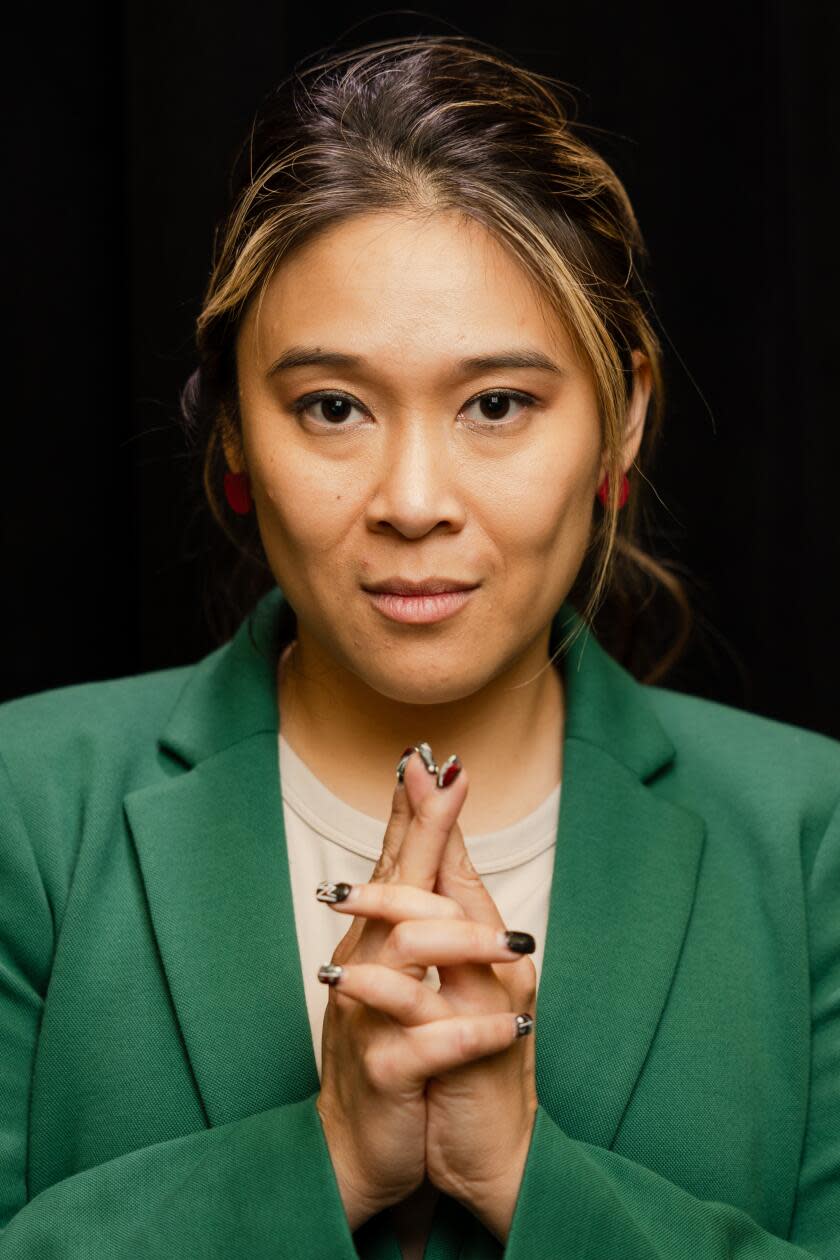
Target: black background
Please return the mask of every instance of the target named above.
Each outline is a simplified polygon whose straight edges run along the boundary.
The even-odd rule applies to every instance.
[[[688,569],[701,629],[685,659],[664,684],[840,737],[838,630],[840,427],[835,372],[838,355],[838,5],[759,3],[521,3],[494,12],[483,4],[450,3],[390,12],[371,6],[136,2],[120,7],[82,2],[71,8],[17,12],[5,67],[7,328],[3,429],[5,696],[185,663],[216,646],[205,618],[206,540],[186,491],[186,453],[178,425],[178,392],[194,365],[191,334],[209,272],[213,226],[224,205],[227,171],[261,98],[300,58],[340,37],[342,46],[410,33],[460,33],[485,39],[533,69],[562,78],[576,91],[579,120],[605,130],[590,139],[624,179],[652,255],[651,290],[665,351],[669,398],[664,440],[652,479],[660,499],[658,549]]]

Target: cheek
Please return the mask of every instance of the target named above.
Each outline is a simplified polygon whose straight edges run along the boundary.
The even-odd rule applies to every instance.
[[[569,549],[576,550],[588,536],[592,517],[592,482],[598,471],[599,453],[591,444],[563,443],[543,451],[539,459],[529,458],[516,467],[509,467],[499,482],[493,513],[497,535],[538,559]]]
[[[285,448],[251,452],[255,474],[255,495],[260,528],[267,553],[289,550],[301,556],[333,551],[347,535],[351,522],[359,513],[359,478],[351,476],[349,464],[343,476],[333,467],[328,477],[309,455],[289,443]]]

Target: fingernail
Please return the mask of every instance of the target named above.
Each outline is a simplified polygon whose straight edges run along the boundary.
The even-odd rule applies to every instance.
[[[427,742],[421,741],[416,748],[422,759],[426,769],[431,774],[438,775],[438,767],[435,761],[431,747]]]
[[[396,778],[398,784],[403,784],[404,780],[404,774],[408,759],[415,750],[414,746],[410,746],[402,753],[396,768]]]
[[[518,1038],[532,1033],[534,1024],[532,1016],[526,1012],[522,1014],[517,1014],[516,1019],[517,1030],[516,1031],[516,1038]]]
[[[323,881],[317,885],[316,892],[316,899],[322,902],[330,903],[342,902],[348,897],[353,886],[345,882],[335,883]]]
[[[343,967],[339,965],[329,964],[320,966],[317,975],[320,982],[333,986],[337,984],[343,973]]]
[[[500,934],[500,939],[502,944],[513,951],[522,954],[528,954],[535,952],[536,944],[535,939],[531,934],[517,931],[507,931]]]
[[[438,771],[437,780],[437,786],[440,788],[446,788],[458,777],[463,767],[457,755],[453,754],[445,761]]]

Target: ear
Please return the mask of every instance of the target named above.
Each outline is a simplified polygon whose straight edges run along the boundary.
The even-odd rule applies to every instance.
[[[652,375],[648,358],[641,350],[633,350],[631,355],[634,371],[634,384],[631,399],[627,409],[623,458],[623,468],[625,472],[629,470],[637,456],[642,440],[646,416],[652,388]]]
[[[224,410],[220,417],[220,425],[221,441],[227,466],[232,473],[239,473],[245,471],[246,467],[240,438],[231,424]]]
[[[648,406],[652,388],[652,375],[648,357],[640,350],[633,350],[631,355],[634,372],[634,381],[632,393],[625,416],[625,432],[623,444],[622,466],[624,473],[629,471],[637,455],[641,445]],[[608,470],[603,461],[599,473],[599,485]]]

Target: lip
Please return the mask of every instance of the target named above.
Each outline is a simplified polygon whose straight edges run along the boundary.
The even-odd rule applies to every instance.
[[[389,592],[402,595],[439,594],[455,591],[474,589],[477,584],[446,577],[432,577],[419,581],[394,577],[380,582],[366,585],[362,588],[370,592]]]
[[[454,615],[465,606],[478,588],[473,587],[468,589],[452,590],[436,594],[413,594],[407,595],[383,591],[367,591],[368,596],[376,608],[391,621],[409,624],[431,624],[445,620]]]

